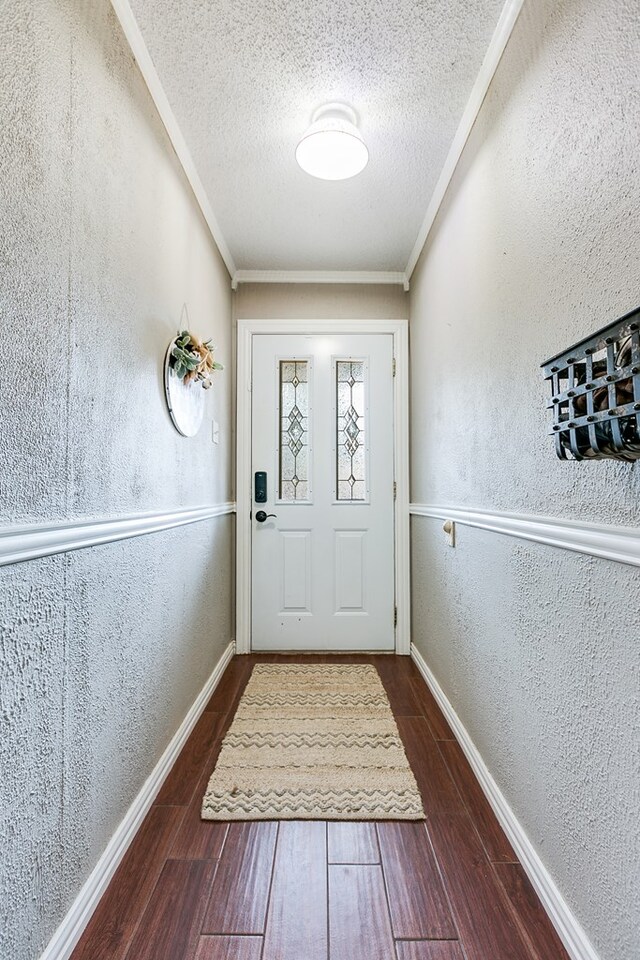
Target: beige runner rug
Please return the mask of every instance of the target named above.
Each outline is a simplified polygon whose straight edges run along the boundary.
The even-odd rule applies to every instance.
[[[222,748],[203,800],[202,818],[208,820],[318,819],[339,820],[424,819],[421,797],[406,757],[385,691],[374,665],[303,664],[257,664],[254,669]]]

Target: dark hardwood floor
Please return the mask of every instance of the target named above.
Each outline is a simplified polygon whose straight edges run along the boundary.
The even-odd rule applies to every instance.
[[[396,822],[368,823],[282,822],[220,823],[200,821],[200,803],[221,744],[254,663],[268,661],[300,662],[336,660],[329,656],[255,656],[233,658],[115,875],[70,960],[568,960],[567,955],[435,701],[410,658],[359,655],[340,657],[340,662],[375,663],[387,692],[425,804],[426,823]]]

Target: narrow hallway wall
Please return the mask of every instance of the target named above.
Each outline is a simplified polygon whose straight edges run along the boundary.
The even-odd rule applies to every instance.
[[[231,284],[108,0],[65,0],[17,5],[0,0],[0,97],[4,106],[0,133],[0,323],[0,526],[59,522],[80,518],[109,518],[223,503],[231,500],[232,399]],[[0,957],[33,960],[39,956],[232,637],[232,516],[226,515],[194,525],[0,568],[0,903]],[[204,428],[196,439],[181,438],[171,425],[164,401],[162,371],[165,348],[179,327],[184,302],[194,331],[213,338],[225,369],[210,392]],[[212,444],[211,418],[220,423],[220,445]]]
[[[418,504],[476,509],[640,527],[640,475],[638,465],[609,462],[559,462],[549,435],[548,390],[538,367],[542,361],[640,304],[640,179],[638,175],[640,100],[636,66],[640,52],[640,22],[636,3],[602,0],[526,2],[412,280],[410,344],[412,360],[412,502]],[[633,960],[640,938],[639,722],[640,710],[640,572],[638,568],[458,525],[456,549],[448,547],[441,520],[416,515],[412,520],[413,638],[470,734],[511,807],[602,960]]]
[[[338,284],[319,284],[241,283],[234,295],[234,319],[363,319],[405,319],[408,315],[408,296],[400,285]]]

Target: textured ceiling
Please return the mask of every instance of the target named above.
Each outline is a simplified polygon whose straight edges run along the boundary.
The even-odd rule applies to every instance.
[[[236,265],[239,269],[404,270],[429,201],[501,11],[503,0],[268,0],[131,0],[132,9]],[[358,111],[371,158],[365,172],[350,181],[328,182],[312,179],[298,168],[293,153],[316,105],[333,100],[347,101]]]

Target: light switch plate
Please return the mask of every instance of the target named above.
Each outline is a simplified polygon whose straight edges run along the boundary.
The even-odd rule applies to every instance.
[[[220,438],[220,434],[219,425],[215,418],[212,422],[212,442],[215,444],[219,444]]]

